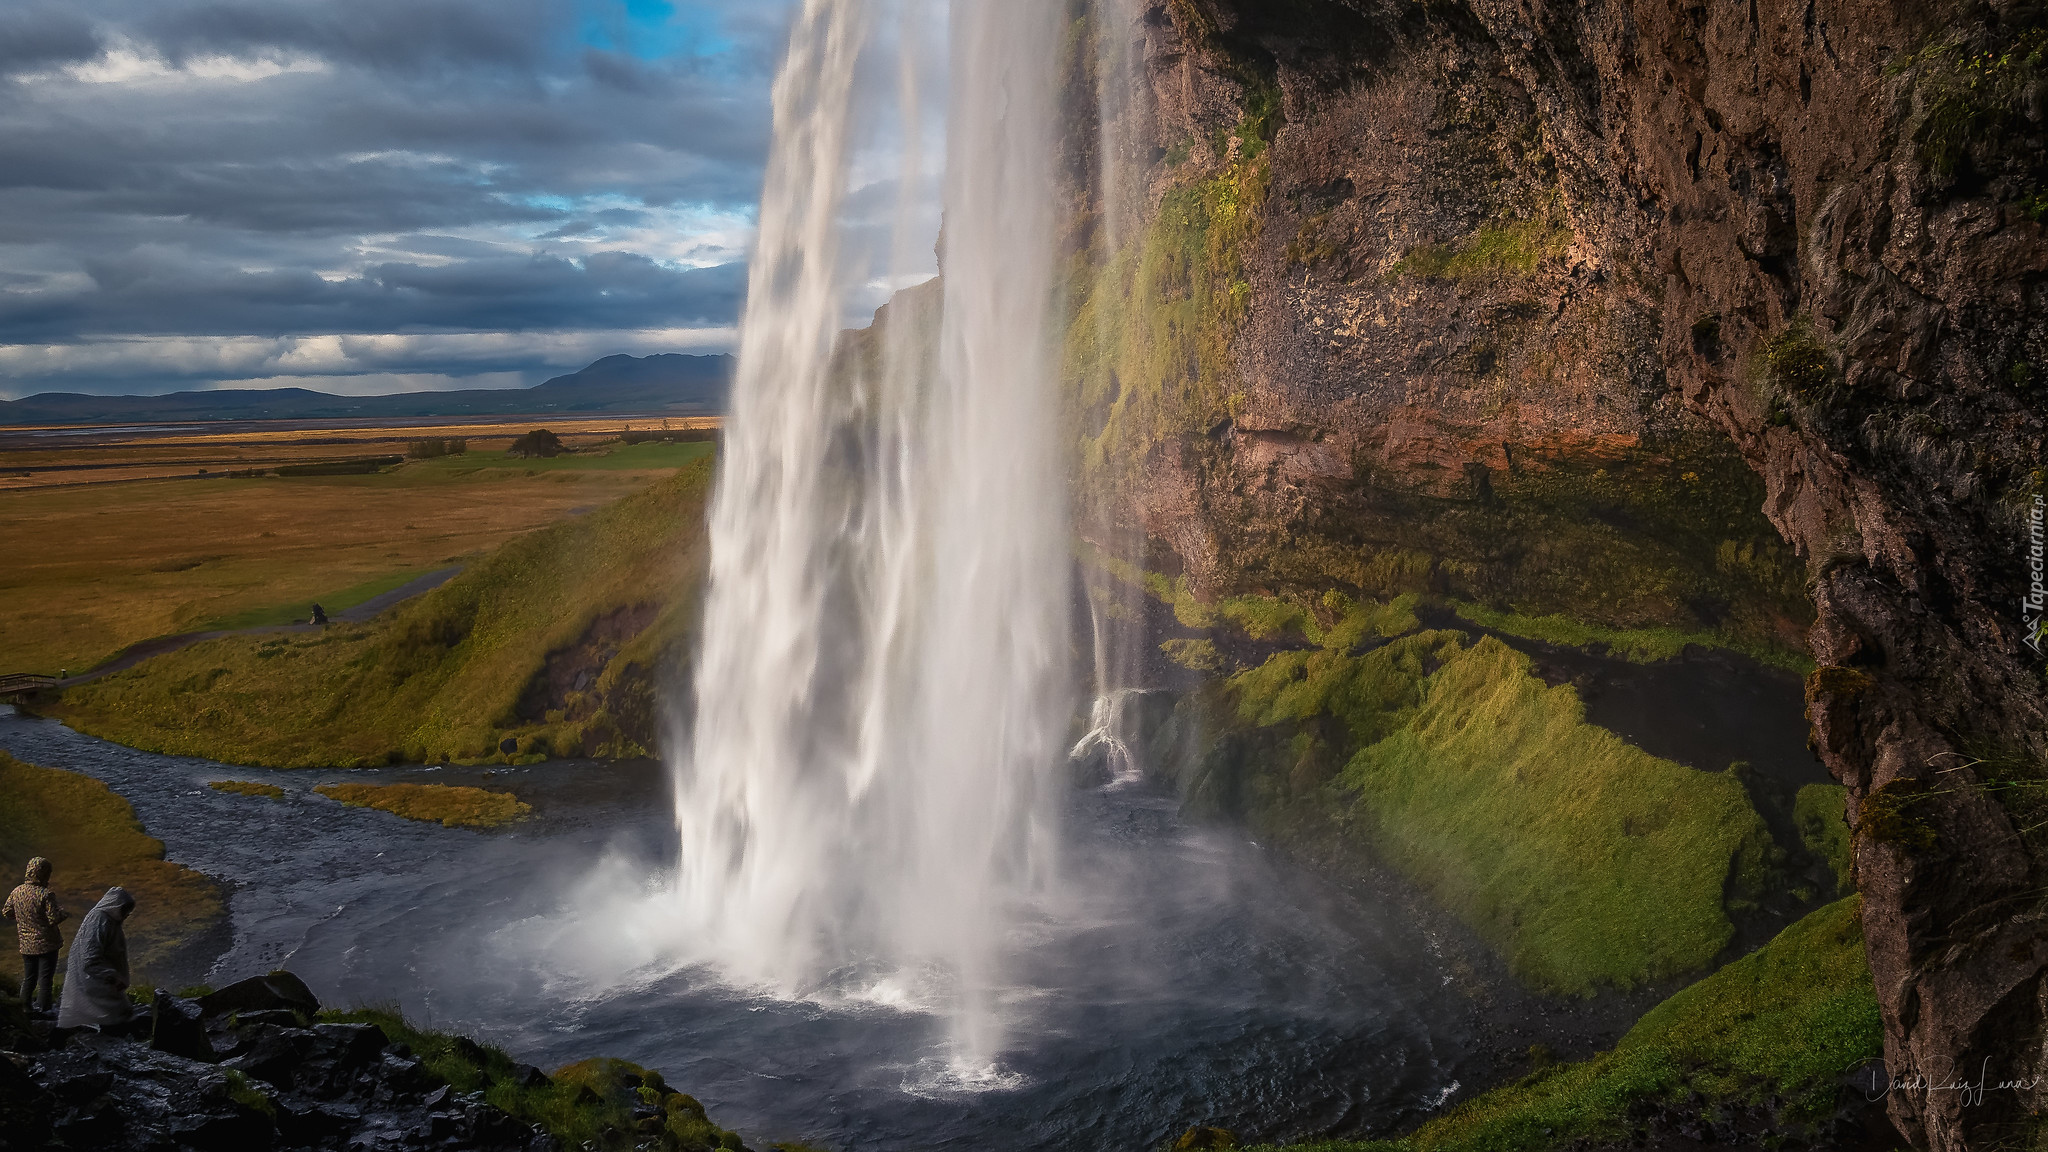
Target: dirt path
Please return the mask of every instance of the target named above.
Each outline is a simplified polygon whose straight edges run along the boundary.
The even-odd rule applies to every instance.
[[[85,673],[52,682],[46,687],[63,688],[83,684],[130,668],[150,658],[176,651],[203,641],[229,636],[275,633],[317,633],[322,626],[310,624],[289,624],[185,633],[151,639],[132,645],[107,662]],[[335,622],[358,623],[366,622],[399,603],[436,588],[462,571],[462,566],[454,566],[429,573],[353,607],[333,614],[330,619]]]

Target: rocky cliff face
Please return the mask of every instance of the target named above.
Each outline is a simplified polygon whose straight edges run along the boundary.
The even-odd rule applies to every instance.
[[[1672,628],[1740,648],[1808,651],[1813,746],[1848,792],[1872,968],[1885,1013],[1894,1122],[1925,1148],[1981,1147],[2027,1130],[2048,1092],[1997,1087],[2048,1074],[2048,937],[2042,892],[2048,707],[2026,597],[2048,385],[2047,23],[2029,5],[1783,0],[1717,5],[1651,0],[1572,4],[1527,0],[1173,0],[1141,6],[1097,33],[1138,62],[1129,103],[1111,102],[1111,161],[1075,156],[1081,276],[1072,335],[1076,433],[1102,492],[1089,532],[1142,534],[1147,566],[1185,577],[1194,596],[1341,587],[1379,596],[1410,590],[1614,628]],[[1985,1094],[1910,1088],[1988,1075]]]

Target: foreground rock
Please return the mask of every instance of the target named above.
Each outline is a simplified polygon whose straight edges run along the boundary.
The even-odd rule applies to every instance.
[[[560,1149],[564,1141],[506,1109],[546,1115],[581,1148],[741,1149],[737,1136],[711,1126],[694,1100],[668,1090],[656,1074],[619,1062],[594,1062],[565,1070],[563,1082],[461,1038],[414,1032],[393,1016],[373,1021],[320,1019],[318,1002],[297,978],[282,972],[247,980],[194,1000],[157,993],[153,1006],[124,1028],[102,1032],[37,1029],[10,1037],[17,1050],[0,1055],[0,1150],[58,1147],[121,1150],[331,1149],[370,1152],[455,1149],[514,1152]],[[420,1050],[393,1037],[393,1032],[416,1037]]]

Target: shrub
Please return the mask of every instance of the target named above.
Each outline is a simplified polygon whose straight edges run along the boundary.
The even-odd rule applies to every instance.
[[[552,458],[569,451],[557,435],[546,429],[536,429],[516,438],[507,449],[507,456],[522,458]]]
[[[466,440],[460,439],[430,438],[409,443],[406,455],[413,459],[431,459],[466,453]]]

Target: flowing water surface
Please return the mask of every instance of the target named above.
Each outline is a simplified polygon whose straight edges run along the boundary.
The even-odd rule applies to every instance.
[[[24,760],[92,774],[125,795],[172,856],[230,884],[233,944],[211,973],[215,983],[287,965],[331,1005],[397,1005],[423,1024],[465,1031],[544,1067],[607,1054],[655,1066],[755,1144],[800,1137],[841,1149],[1148,1149],[1193,1123],[1217,1123],[1249,1136],[1388,1131],[1483,1076],[1479,1011],[1418,928],[1279,864],[1236,834],[1182,824],[1171,799],[1137,788],[1076,792],[1068,799],[1068,887],[1087,894],[1057,919],[1023,920],[1008,941],[1013,978],[998,998],[1006,1042],[989,1067],[956,1067],[944,993],[848,970],[795,999],[729,986],[708,967],[638,953],[633,940],[666,936],[642,885],[675,864],[668,775],[656,765],[565,762],[515,769],[270,772],[134,751],[75,733],[52,721],[0,715],[0,747]],[[514,790],[537,808],[533,819],[497,832],[446,829],[330,802],[310,787],[335,778],[476,783]],[[215,779],[266,780],[288,789],[280,802],[207,789]]]

